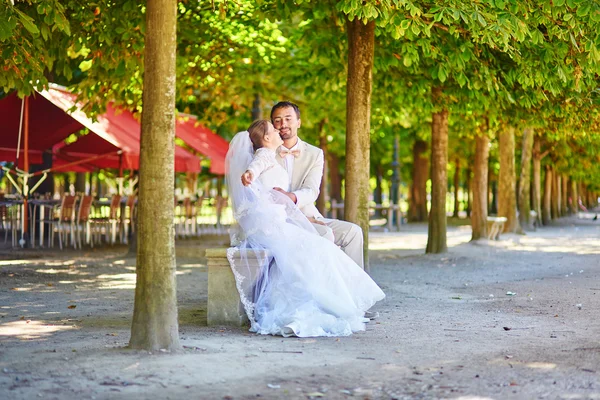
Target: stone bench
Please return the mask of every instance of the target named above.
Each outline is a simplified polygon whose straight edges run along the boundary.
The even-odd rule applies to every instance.
[[[487,236],[489,240],[498,240],[501,232],[503,231],[504,225],[507,220],[507,217],[495,217],[487,216],[487,228],[488,234]]]
[[[227,257],[227,248],[213,248],[206,250],[205,254],[207,259],[208,275],[208,292],[207,321],[208,325],[219,325],[242,326],[249,322],[245,311],[240,299],[234,276]],[[249,257],[249,267],[258,270],[260,258],[263,260],[271,255],[267,250],[262,250]],[[233,258],[234,262],[241,262],[239,251],[234,248]]]

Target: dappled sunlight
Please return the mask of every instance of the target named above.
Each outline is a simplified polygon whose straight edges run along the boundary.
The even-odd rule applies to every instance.
[[[32,288],[16,287],[9,289],[12,291],[31,291]]]
[[[31,264],[37,261],[38,260],[25,260],[21,259],[19,260],[4,260],[0,261],[0,267],[3,266],[22,265],[26,265]]]
[[[177,270],[176,273],[176,275],[187,275],[191,274],[192,271],[188,270]]]
[[[180,268],[206,268],[206,266],[205,264],[197,263],[188,263],[184,264],[181,264],[177,267]]]
[[[136,279],[136,273],[124,273],[122,274],[116,274],[110,275],[104,274],[97,277],[99,285],[98,289],[135,289]]]
[[[520,365],[528,368],[540,370],[552,370],[557,368],[557,364],[549,362],[540,362],[542,361],[534,362],[523,362],[518,360],[512,359],[512,356],[506,356],[503,358],[498,358],[490,362],[496,365],[505,365],[509,358],[511,365]]]
[[[369,238],[369,250],[425,250],[427,243],[427,232],[389,232],[384,234],[378,233],[370,233]],[[471,237],[471,232],[470,226],[465,227],[457,227],[447,233],[447,246],[452,247],[469,242]]]
[[[525,363],[525,367],[526,366],[533,369],[537,369],[548,370],[554,369],[558,366],[554,363],[540,362],[531,362],[529,363]]]
[[[15,338],[25,340],[36,339],[40,339],[56,332],[74,329],[75,327],[71,325],[58,325],[46,323],[42,321],[19,320],[2,324],[0,324],[0,340],[4,338]]]
[[[557,253],[572,253],[584,255],[595,254],[600,254],[600,238],[581,238],[559,237],[523,237],[511,247],[512,250],[534,252]]]
[[[39,273],[50,274],[58,274],[77,275],[83,275],[81,276],[91,275],[91,272],[76,270],[78,269],[55,269],[51,268],[53,269],[38,269],[35,271]]]

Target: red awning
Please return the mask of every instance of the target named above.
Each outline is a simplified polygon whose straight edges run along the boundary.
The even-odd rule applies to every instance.
[[[106,113],[98,116],[96,122],[87,116],[79,107],[73,111],[68,111],[71,117],[90,130],[89,134],[78,138],[77,142],[67,145],[61,143],[54,146],[55,162],[57,166],[101,154],[114,153],[120,149],[123,154],[96,159],[90,162],[88,165],[99,168],[114,168],[139,169],[139,155],[141,127],[139,123],[131,112],[118,110],[108,104]],[[77,105],[75,95],[52,84],[50,90],[45,90],[39,93],[58,107],[65,111],[70,110]],[[200,172],[200,159],[180,147],[175,146],[175,170],[179,172]]]
[[[179,114],[177,118],[176,127],[176,136],[182,140],[193,149],[209,158],[211,162],[210,172],[219,175],[224,175],[225,171],[225,158],[229,145],[227,141],[204,126],[199,124],[196,117],[188,114]]]
[[[53,145],[63,140],[73,133],[82,129],[83,125],[67,114],[64,110],[57,107],[43,96],[35,93],[29,98],[29,155],[30,163],[42,164],[42,155],[43,151],[51,149]],[[15,162],[18,142],[21,112],[23,100],[18,98],[15,92],[0,100],[0,161]],[[21,137],[19,161],[19,167],[23,168],[23,137]]]

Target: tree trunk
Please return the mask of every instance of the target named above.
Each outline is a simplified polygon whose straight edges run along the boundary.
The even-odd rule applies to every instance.
[[[421,222],[425,221],[427,217],[427,183],[429,172],[429,160],[424,154],[427,150],[427,142],[420,140],[416,140],[413,146],[413,158],[412,181],[410,189],[409,220]]]
[[[489,214],[496,215],[498,214],[498,181],[496,176],[489,174],[488,184],[491,192],[491,200],[489,206]],[[489,168],[488,171],[489,173]]]
[[[467,198],[466,211],[467,218],[471,218],[472,204],[472,181],[471,176],[472,172],[471,168],[467,168],[466,173],[466,182],[465,180]]]
[[[174,215],[174,149],[176,74],[175,70],[177,10],[177,0],[147,0],[146,16],[145,61],[141,144],[140,149],[140,175],[137,230],[139,235],[136,272],[137,276],[130,347],[135,349],[179,351],[181,348],[178,335],[178,321],[176,289],[176,272],[173,219]]]
[[[542,222],[541,181],[541,162],[542,158],[541,149],[541,144],[540,140],[538,136],[534,136],[533,157],[533,189],[532,198],[533,208],[537,213],[537,219],[540,224]]]
[[[551,207],[552,189],[552,170],[550,166],[546,166],[545,181],[544,191],[543,198],[542,219],[543,225],[548,225],[552,219]]]
[[[330,198],[335,200],[340,204],[343,200],[341,186],[342,188],[342,176],[339,168],[340,160],[338,156],[330,152],[328,155],[329,156],[327,162],[328,162],[330,183]]]
[[[521,171],[519,183],[519,195],[518,199],[519,213],[519,221],[522,228],[527,229],[531,226],[530,215],[531,207],[530,194],[531,187],[530,183],[531,175],[531,165],[533,146],[533,130],[530,128],[526,128],[523,132],[521,162]]]
[[[571,193],[570,210],[572,214],[576,214],[578,211],[578,195],[579,197],[578,190],[578,183],[575,181],[571,180],[570,182],[571,186]]]
[[[568,176],[564,174],[561,177],[561,181],[562,185],[561,190],[561,215],[565,216],[568,215],[569,211],[568,200],[568,189],[569,185]]]
[[[86,192],[86,184],[87,180],[86,177],[86,173],[78,172],[77,171],[75,178],[75,192],[81,194],[85,194]]]
[[[455,167],[453,183],[454,189],[454,204],[453,217],[454,217],[458,218],[459,214],[459,200],[458,198],[460,182],[460,171],[461,173],[460,164],[460,159],[457,157],[455,160]]]
[[[368,253],[369,215],[369,201],[370,189],[369,185],[370,161],[370,121],[373,61],[374,57],[374,43],[375,21],[370,21],[366,24],[356,17],[353,21],[347,20],[348,51],[347,96],[346,115],[346,175],[345,198],[345,217],[348,221],[358,224],[362,229],[364,237],[364,247],[365,271],[369,271]]]
[[[560,183],[558,173],[553,168],[552,175],[551,201],[551,215],[553,220],[559,219],[560,215]]]
[[[486,123],[485,127],[480,134],[476,136],[476,150],[475,154],[473,186],[473,206],[471,215],[472,235],[471,240],[476,240],[487,237],[488,196],[488,173],[489,151],[489,140]]]
[[[324,167],[323,176],[321,182],[320,191],[319,195],[317,199],[316,205],[319,211],[322,215],[326,215],[326,206],[328,182],[328,169],[327,160],[328,156],[327,147],[328,143],[324,128],[326,122],[325,118],[319,122],[319,143],[320,147],[324,154]]]
[[[442,253],[447,251],[447,227],[446,204],[447,182],[448,122],[448,109],[442,108],[441,110],[433,113],[432,118],[431,161],[431,178],[432,182],[431,197],[431,208],[429,216],[428,237],[426,253]],[[439,86],[432,89],[432,101],[435,106],[440,107],[443,103],[442,90]]]
[[[381,205],[383,202],[383,191],[382,187],[383,173],[383,167],[380,162],[375,166],[376,172],[376,186],[373,195],[373,199],[376,204]],[[375,209],[375,216],[379,218],[382,216],[382,209]],[[390,203],[391,201],[391,195],[390,197]]]
[[[500,131],[499,136],[499,151],[500,163],[498,197],[498,215],[507,218],[504,228],[504,232],[519,233],[523,232],[518,220],[517,215],[515,171],[515,131],[514,127],[509,127]]]
[[[586,209],[588,205],[587,202],[587,196],[585,184],[583,182],[579,182],[579,186],[578,191],[579,195],[579,199],[582,205],[583,205]]]

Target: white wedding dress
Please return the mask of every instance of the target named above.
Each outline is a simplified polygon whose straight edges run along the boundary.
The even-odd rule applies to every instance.
[[[375,282],[350,258],[332,242],[318,235],[308,220],[288,198],[271,189],[278,186],[286,190],[290,183],[287,172],[275,159],[275,151],[267,149],[258,149],[253,160],[251,147],[247,132],[240,132],[231,142],[226,162],[229,193],[233,203],[235,217],[239,225],[232,234],[232,243],[237,247],[228,249],[228,257],[235,277],[238,290],[251,324],[251,331],[263,334],[304,337],[323,336],[346,336],[365,329],[364,312],[386,296]],[[248,166],[259,178],[248,187],[243,187],[239,179]],[[261,257],[263,248],[271,255],[266,258]]]

